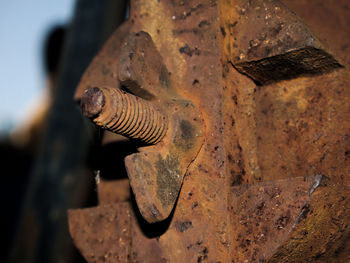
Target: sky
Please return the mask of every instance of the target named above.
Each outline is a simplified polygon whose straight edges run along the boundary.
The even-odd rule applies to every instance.
[[[53,26],[69,22],[73,13],[75,0],[57,0],[53,1],[41,0],[0,0],[0,7],[0,95],[0,131],[8,130],[19,122],[24,118],[26,110],[35,100],[43,90],[45,85],[43,66],[42,52],[44,41],[46,34]]]

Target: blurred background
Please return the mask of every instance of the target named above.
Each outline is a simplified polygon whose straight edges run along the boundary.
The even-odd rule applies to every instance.
[[[1,262],[85,262],[74,247],[69,234],[67,220],[67,209],[78,208],[96,205],[96,195],[93,171],[98,170],[108,154],[99,150],[99,132],[87,121],[82,117],[79,107],[73,99],[75,89],[84,71],[110,35],[127,17],[127,0],[67,0],[55,1],[33,0],[0,1],[1,14],[0,19],[0,76],[1,88],[0,119],[0,157],[2,170],[1,177],[1,200],[3,201],[1,226],[2,230]]]
[[[41,0],[26,1],[20,0],[14,0],[10,1],[0,1],[0,8],[1,12],[0,21],[1,47],[0,52],[0,81],[2,84],[2,98],[6,98],[0,105],[0,131],[2,135],[12,131],[14,127],[28,118],[28,110],[35,107],[36,101],[42,94],[46,81],[44,59],[44,49],[45,41],[49,33],[55,27],[68,24],[72,16],[74,4],[74,0],[65,0],[52,2]]]

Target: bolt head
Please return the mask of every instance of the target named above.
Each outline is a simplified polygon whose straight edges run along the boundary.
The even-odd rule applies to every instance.
[[[105,104],[105,97],[102,90],[96,87],[92,87],[94,88],[89,88],[85,90],[81,99],[81,107],[83,115],[89,118],[94,118],[98,116],[101,112]]]

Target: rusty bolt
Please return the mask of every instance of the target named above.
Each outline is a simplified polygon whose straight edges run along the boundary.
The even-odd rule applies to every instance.
[[[125,136],[131,138],[139,139],[150,144],[156,144],[165,136],[167,129],[168,122],[166,116],[151,103],[138,97],[116,88],[106,87],[94,87],[85,90],[81,100],[81,105],[84,116],[90,118],[97,125],[105,129]]]

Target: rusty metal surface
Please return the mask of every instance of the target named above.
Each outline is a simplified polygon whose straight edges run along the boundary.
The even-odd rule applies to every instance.
[[[130,201],[130,189],[129,180],[127,179],[111,180],[107,180],[99,179],[99,182],[97,183],[98,189],[98,200],[99,204],[113,204],[121,202],[125,202]]]
[[[231,54],[231,61],[239,71],[247,75],[259,83],[264,84],[285,79],[291,79],[301,75],[308,75],[321,74],[342,66],[324,47],[295,14],[291,11],[279,1],[266,1],[262,0],[252,1],[236,1],[235,9],[233,8],[234,13],[229,14],[235,19],[231,23],[221,29],[224,34],[233,34],[234,36],[227,47],[227,52]]]
[[[168,71],[149,34],[141,31],[127,38],[120,55],[115,57],[115,62],[120,64],[108,65],[114,69],[119,80],[112,86],[100,86],[92,87],[96,77],[84,79],[80,84],[79,90],[86,88],[80,100],[84,114],[92,119],[96,125],[108,130],[133,138],[140,139],[155,146],[142,148],[139,153],[128,156],[125,161],[131,186],[140,210],[142,214],[148,222],[155,222],[166,219],[171,212],[175,203],[187,168],[197,154],[203,142],[203,119],[196,107],[190,100],[184,99],[174,91]],[[89,66],[94,69],[101,67],[100,63],[94,62]],[[133,94],[120,90],[121,86]],[[115,45],[114,41],[106,45]]]
[[[249,262],[264,262],[272,256],[280,245],[286,240],[288,236],[300,219],[309,202],[310,198],[309,191],[316,182],[314,178],[296,178],[292,180],[288,180],[272,181],[258,184],[253,186],[247,185],[242,187],[238,186],[232,188],[232,201],[230,205],[230,211],[232,215],[230,223],[235,230],[232,236],[231,246],[234,251],[239,251],[241,252],[233,255],[234,262],[244,262],[245,259]]]
[[[297,224],[286,240],[280,246],[273,256],[268,262],[274,263],[281,262],[339,262],[349,262],[350,258],[349,242],[350,234],[349,224],[350,220],[350,215],[349,211],[350,207],[350,188],[328,181],[326,187],[322,187],[313,193],[310,201],[304,205],[298,217]]]
[[[232,214],[230,222],[234,230],[232,235],[231,248],[240,252],[232,255],[233,262],[272,262],[313,262],[317,259],[321,262],[320,258],[325,254],[332,255],[333,262],[337,262],[336,249],[343,249],[336,243],[342,243],[349,237],[350,231],[348,227],[350,216],[345,209],[349,209],[349,190],[338,185],[328,185],[330,180],[319,175],[303,178],[296,178],[285,180],[270,181],[252,186],[248,185],[232,188],[232,200],[230,210]]]
[[[349,15],[350,17],[350,3],[346,0],[340,0],[336,1],[332,0],[321,0],[323,1],[315,0],[311,1],[305,0],[293,1],[295,0],[283,0],[282,2],[295,12],[297,16],[301,18],[310,29],[334,54],[347,68],[350,64],[350,41],[348,31],[350,24]]]
[[[330,73],[309,77],[300,77],[290,80],[281,81],[261,86],[257,86],[253,83],[233,70],[228,72],[226,79],[233,88],[227,93],[236,102],[230,117],[235,120],[235,124],[239,147],[235,154],[235,158],[241,159],[240,166],[233,169],[236,173],[244,169],[245,179],[249,182],[256,180],[260,181],[286,178],[299,175],[324,174],[341,183],[349,184],[350,164],[347,152],[349,148],[349,95],[349,72],[347,68],[341,68]],[[238,15],[232,17],[232,13],[223,13],[224,19],[224,27],[227,32],[229,22],[238,20]],[[319,7],[317,1],[304,4],[303,9],[312,9],[314,5]],[[344,37],[343,45],[348,45],[350,40]],[[224,37],[224,47],[231,41]],[[330,21],[338,20],[338,18],[331,16]],[[337,47],[339,43],[333,42],[332,46]],[[232,58],[229,53],[227,59]],[[245,86],[244,90],[238,86]],[[332,43],[331,37],[328,42]],[[342,2],[338,2],[341,7]],[[229,66],[225,69],[230,70]]]
[[[323,45],[309,40],[317,37],[279,1],[256,1],[268,7],[250,9],[248,20],[257,21],[257,15],[272,15],[266,20],[278,22],[282,20],[285,26],[295,30],[278,32],[286,37],[279,48],[274,49],[268,54],[264,52],[278,42],[278,33],[272,40],[277,42],[268,43],[247,62],[266,60],[273,65],[276,57],[283,58],[283,67],[277,72],[261,63],[259,74],[246,76],[240,73],[236,57],[237,45],[241,45],[239,51],[251,49],[250,41],[269,28],[266,24],[251,28],[241,10],[253,1],[232,0],[228,1],[152,1],[139,0],[131,2],[129,21],[117,30],[87,70],[75,95],[78,100],[88,87],[107,87],[121,88],[159,106],[170,119],[167,134],[157,145],[141,147],[138,152],[126,158],[128,175],[136,203],[129,207],[131,236],[127,262],[345,262],[349,257],[349,224],[350,126],[349,109],[350,105],[349,72],[343,60],[339,60]],[[187,119],[191,128],[199,119],[193,120],[199,113],[204,120],[203,131],[204,141],[198,140],[197,148],[186,156],[186,129],[181,130],[172,117],[178,114]],[[195,107],[189,111],[186,104],[176,112],[173,105],[168,103],[175,94]],[[290,52],[304,53],[301,60],[289,57]],[[185,173],[183,180],[172,181],[172,175]],[[111,249],[112,253],[126,250],[116,246]],[[140,37],[135,34],[146,32],[151,37]],[[177,171],[178,165],[174,154],[181,163],[181,172]],[[84,242],[80,240],[76,243],[82,251]],[[308,52],[311,41],[316,52]],[[270,12],[272,7],[279,7],[278,13]],[[160,81],[160,76],[167,76],[168,82]],[[109,187],[109,196],[118,195]],[[292,34],[293,41],[288,42],[287,34]],[[310,1],[307,5],[312,7],[318,1]],[[181,147],[173,139],[179,136]],[[85,251],[94,251],[90,246]]]
[[[70,233],[76,245],[88,262],[127,262],[128,258],[128,253],[130,249],[130,233],[130,213],[128,211],[129,203],[119,203],[118,204],[108,205],[101,205],[95,208],[70,210],[68,216],[70,223]]]

